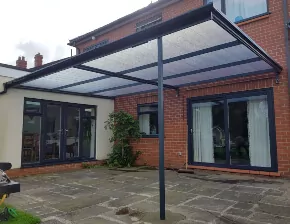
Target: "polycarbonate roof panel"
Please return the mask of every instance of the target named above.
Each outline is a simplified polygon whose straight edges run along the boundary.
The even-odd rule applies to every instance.
[[[102,95],[111,97],[124,95],[137,93],[140,92],[153,91],[157,90],[157,86],[150,85],[144,84],[140,84],[142,85],[138,85],[125,88],[113,90],[108,91],[104,92],[102,92]]]
[[[235,62],[255,58],[257,58],[257,56],[243,45],[240,45],[232,47],[221,50],[215,51],[211,53],[204,54],[194,57],[184,59],[166,64],[164,64],[164,70],[166,71],[170,71],[171,73],[178,74],[195,70],[203,69],[206,68]],[[165,72],[164,76],[167,76],[167,73]]]
[[[0,76],[8,77],[11,78],[15,78],[22,77],[30,73],[26,71],[23,71],[11,68],[4,67],[0,65]]]
[[[155,90],[158,76],[158,42],[158,38],[162,37],[163,48],[163,72],[165,88],[175,89],[181,86],[193,84],[197,82],[236,76],[273,72],[280,73],[283,68],[269,56],[234,24],[229,21],[210,4],[195,10],[142,31],[138,32],[119,40],[112,42],[97,49],[92,50],[51,65],[36,71],[26,76],[16,79],[5,84],[7,88],[22,85],[32,87],[59,90],[71,93],[77,93],[91,95],[113,97],[123,95]],[[77,67],[85,70],[79,70],[72,67]]]
[[[159,67],[156,66],[152,67],[145,69],[134,72],[128,73],[126,73],[126,75],[134,77],[142,78],[148,80],[156,79],[158,76],[158,68]]]
[[[141,45],[123,50],[118,52],[89,62],[84,64],[84,65],[113,72],[119,72],[133,68],[152,63],[156,63],[157,59],[157,43],[156,39],[148,42]]]
[[[175,78],[170,79],[170,77],[167,77],[164,81],[165,84],[174,85],[176,86],[188,84],[201,81],[214,79],[223,77],[239,75],[244,75],[242,74],[249,73],[258,72],[264,70],[271,69],[271,67],[263,61],[256,61],[258,62],[249,63],[244,65],[240,65],[209,71],[192,75],[182,76]]]
[[[100,80],[93,82],[87,83],[80,85],[75,86],[63,89],[61,90],[71,92],[88,93],[101,90],[103,89],[115,87],[122,85],[126,85],[136,83],[138,82],[136,82],[124,79],[111,77],[113,78],[109,78],[101,80]]]
[[[226,31],[213,21],[208,21],[198,25],[187,28],[171,34],[167,35],[163,37],[163,43],[164,59],[166,59],[193,52],[222,44],[231,42],[237,40],[233,36],[226,32]]]
[[[92,72],[90,72],[74,68],[69,68],[71,69],[64,70],[36,80],[22,84],[25,86],[42,88],[46,88],[48,89],[52,88],[56,88],[74,83],[96,78],[104,77],[104,75]]]

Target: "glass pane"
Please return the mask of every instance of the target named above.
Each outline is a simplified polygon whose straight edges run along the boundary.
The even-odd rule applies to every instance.
[[[262,167],[271,167],[270,145],[268,111],[267,96],[259,96],[257,97],[252,97],[244,98],[232,99],[228,101],[229,113],[229,123],[230,145],[231,164],[242,165],[248,165]]]
[[[97,115],[95,113],[95,108],[85,108],[85,115],[83,116],[89,117]]]
[[[32,116],[24,115],[23,126],[23,136],[22,157],[22,163],[32,163],[39,162],[40,141],[41,131],[41,117],[39,116]]]
[[[225,1],[226,7],[226,14],[228,18],[232,21],[236,22],[258,15],[265,13],[268,11],[267,4],[267,0],[227,0]]]
[[[41,106],[40,102],[30,101],[25,101],[25,112],[34,113],[40,113],[41,111]]]
[[[65,130],[65,137],[66,141],[65,145],[66,149],[66,158],[70,158],[79,157],[79,131],[80,113],[80,109],[78,108],[73,107],[69,107],[67,111],[66,118],[67,122],[67,126]]]
[[[61,107],[58,105],[47,105],[47,113],[46,128],[45,132],[46,138],[46,140],[44,152],[44,158],[45,160],[54,159],[59,159],[60,157],[60,141],[62,133],[61,126]]]
[[[155,112],[156,111],[157,113],[158,109],[158,106],[156,105],[150,105],[146,106],[141,106],[140,108],[140,112]]]
[[[220,101],[215,102],[199,103],[192,105],[192,110],[193,126],[192,130],[193,140],[194,162],[217,163],[226,163],[226,151],[224,121],[224,103]]]
[[[207,4],[213,2],[215,8],[221,11],[221,0],[207,0],[207,2],[206,0]]]
[[[86,158],[95,158],[95,151],[96,133],[96,120],[92,118],[83,118],[83,144],[82,142],[83,149],[82,156]]]
[[[156,113],[157,114],[153,113],[155,114],[143,114],[139,116],[139,122],[140,130],[141,134],[146,135],[154,135],[158,134],[158,114]]]

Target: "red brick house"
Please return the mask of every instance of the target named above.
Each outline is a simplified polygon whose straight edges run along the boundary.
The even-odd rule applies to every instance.
[[[165,167],[182,168],[187,161],[186,154],[188,147],[195,147],[192,144],[188,146],[189,141],[187,136],[188,128],[188,99],[201,99],[205,96],[221,95],[228,97],[235,93],[248,92],[263,89],[272,89],[274,100],[275,124],[272,128],[277,127],[275,132],[277,149],[278,172],[271,172],[271,175],[290,175],[290,144],[289,136],[290,130],[289,91],[286,53],[289,49],[285,42],[287,36],[284,17],[288,20],[289,6],[285,16],[283,10],[285,2],[274,0],[244,1],[213,1],[215,7],[221,10],[247,34],[268,53],[284,68],[280,77],[278,85],[272,75],[266,74],[236,78],[230,78],[220,81],[207,82],[182,88],[180,93],[180,97],[176,97],[170,90],[164,92],[165,140]],[[145,29],[149,26],[168,20],[193,9],[200,7],[210,1],[196,0],[176,0],[164,1],[160,1],[98,29],[71,40],[69,45],[75,46],[78,52],[85,52],[89,47],[99,43],[112,42],[134,33],[140,29]],[[231,162],[242,166],[232,166],[231,171],[246,173],[254,173],[269,174],[268,172],[243,168],[249,164],[248,146],[249,142],[247,126],[248,120],[242,113],[246,113],[247,107],[246,101],[238,102],[233,101],[228,108],[229,120],[229,128],[232,133],[230,148]],[[138,118],[138,106],[157,103],[157,92],[118,97],[115,100],[115,110],[125,110]],[[158,165],[158,138],[154,137],[155,132],[151,130],[147,136],[141,139],[140,143],[134,145],[134,149],[143,151],[139,164]],[[220,165],[226,158],[225,152],[221,151],[214,154],[220,160],[218,165],[209,166],[204,163],[189,166],[193,168],[216,170],[230,170]],[[216,126],[215,135],[224,135],[224,122],[212,121]],[[217,108],[213,111],[218,114],[213,119],[222,119]],[[151,120],[157,119],[155,115],[150,114]],[[233,148],[239,146],[241,151]],[[220,138],[220,145],[224,144]],[[239,127],[240,131],[234,130]]]
[[[290,68],[288,27],[289,17],[289,5],[286,0],[260,0],[250,1],[218,0],[213,1],[215,9],[209,4],[212,0],[159,0],[159,1],[111,23],[88,33],[70,40],[69,45],[76,47],[78,55],[6,83],[5,90],[20,85],[22,89],[104,98],[113,101],[115,111],[122,110],[129,112],[138,119],[143,136],[140,142],[134,144],[134,149],[142,151],[142,156],[137,163],[155,166],[159,163],[159,140],[164,135],[165,167],[172,168],[180,168],[186,165],[191,168],[277,176],[290,176],[290,152],[289,139],[290,127],[289,78]],[[164,75],[164,132],[158,116],[158,101],[156,73]],[[72,77],[67,84],[60,83],[59,75]],[[79,82],[72,82],[77,69],[84,71],[78,75]],[[160,54],[162,50],[160,36],[164,38],[164,55]],[[119,76],[129,80],[122,81]],[[221,12],[227,15],[225,19]]]

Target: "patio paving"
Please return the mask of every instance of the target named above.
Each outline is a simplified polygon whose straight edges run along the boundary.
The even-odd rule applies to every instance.
[[[234,175],[222,173],[196,171],[196,174],[179,174],[173,171],[166,171],[166,196],[167,220],[162,222],[159,218],[158,171],[126,172],[115,171],[102,168],[96,169],[25,177],[17,179],[21,184],[21,193],[12,195],[6,202],[40,217],[43,224],[130,224],[157,224],[161,223],[172,224],[197,224],[201,223],[220,224],[290,224],[290,180],[241,175]]]

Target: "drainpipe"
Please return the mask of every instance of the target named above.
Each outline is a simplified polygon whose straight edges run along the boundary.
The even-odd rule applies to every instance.
[[[283,0],[283,6],[284,24],[284,35],[285,39],[286,55],[287,68],[288,74],[288,91],[290,95],[290,56],[289,39],[289,32],[290,24],[288,12],[288,0]]]

